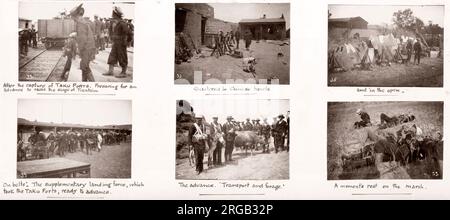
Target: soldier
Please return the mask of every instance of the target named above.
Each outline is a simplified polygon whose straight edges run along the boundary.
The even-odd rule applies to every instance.
[[[290,144],[290,111],[288,111],[287,114],[287,120],[286,120],[287,122],[286,127],[287,125],[286,130],[287,146],[287,152],[289,152]]]
[[[93,143],[94,143],[94,140],[92,138],[92,133],[88,130],[90,129],[85,129],[84,136],[83,134],[83,139],[85,143],[86,153],[88,155],[93,154],[91,153],[90,152],[91,148]]]
[[[236,127],[232,122],[233,119],[232,116],[228,116],[227,118],[227,122],[223,125],[223,129],[225,136],[225,140],[226,144],[225,149],[225,161],[232,161],[232,154],[234,147],[234,143]]]
[[[251,122],[250,123],[250,118],[247,118],[243,128],[244,131],[249,131],[253,130],[253,126]]]
[[[131,47],[134,47],[134,26],[132,22],[132,19],[128,19],[127,22],[130,33],[129,45],[127,46]]]
[[[96,46],[96,52],[98,55],[98,51],[101,50],[101,35],[103,27],[103,24],[99,19],[98,15],[94,15],[94,21],[95,27],[94,31],[95,37],[94,35]]]
[[[216,147],[213,153],[213,164],[216,165],[222,165],[222,152],[223,144],[216,140],[214,140]],[[216,138],[216,134],[222,134],[223,132],[222,125],[218,122],[218,118],[216,115],[214,118],[213,116],[213,121],[211,124],[213,133],[212,136]]]
[[[263,123],[261,126],[261,132],[264,138],[265,143],[263,147],[263,153],[270,153],[269,148],[269,142],[271,130],[271,126],[268,124],[267,119],[268,118],[264,118]]]
[[[84,13],[84,9],[81,4],[75,8],[71,10],[70,15],[75,22],[76,26],[77,39],[79,55],[81,59],[80,63],[80,67],[82,72],[82,82],[90,81],[94,81],[93,79],[92,72],[90,68],[90,62],[95,55],[95,48],[94,30],[92,29],[93,23],[83,18]]]
[[[239,49],[239,43],[241,35],[240,31],[238,30],[237,29],[234,36],[236,40],[236,49]]]
[[[55,137],[54,132],[51,132],[47,138],[47,142],[49,145],[49,154],[52,154],[53,156],[53,153],[56,147],[56,135]]]
[[[122,70],[120,74],[115,77],[122,78],[126,77],[127,65],[128,65],[127,48],[128,43],[130,39],[130,32],[127,24],[122,18],[123,14],[119,7],[114,7],[112,14],[112,19],[111,24],[109,28],[109,35],[112,42],[112,48],[108,58],[109,69],[107,73],[102,75],[110,76],[114,75],[113,73],[115,64],[119,63],[122,68]]]
[[[34,25],[32,25],[32,28],[30,32],[31,33],[30,42],[30,46],[31,44],[33,48],[37,48],[37,32]]]
[[[206,143],[207,137],[206,130],[206,126],[203,122],[204,117],[201,115],[199,115],[194,118],[196,118],[196,122],[192,124],[192,125],[189,130],[189,134],[188,139],[190,144],[193,146],[196,157],[196,168],[197,174],[200,174],[203,170],[203,160],[206,148]]]
[[[247,51],[249,50],[252,40],[252,38],[253,36],[251,31],[247,29],[244,33],[245,47]]]
[[[42,133],[41,132],[41,128],[39,127],[35,127],[35,133],[29,137],[29,140],[27,140],[31,143],[32,149],[32,155],[34,156],[38,159],[42,159],[46,157],[46,147],[47,143],[45,135]]]
[[[278,117],[278,121],[276,122],[274,127],[273,130],[274,143],[275,147],[275,152],[278,153],[278,149],[280,149],[282,152],[284,149],[284,143],[286,131],[287,123],[283,120],[284,118],[284,116],[280,114]]]
[[[25,29],[21,30],[19,30],[19,38],[20,50],[20,54],[23,56],[27,56],[28,52],[28,43],[31,37],[30,31],[29,31],[28,27],[28,23],[25,24]]]
[[[71,68],[72,63],[72,59],[75,59],[77,47],[76,46],[76,33],[74,32],[70,34],[69,33],[69,37],[66,41],[64,49],[64,56],[68,57],[67,58],[63,71],[63,77],[64,81],[67,81],[69,72]]]
[[[262,135],[262,130],[261,132],[262,127],[260,123],[260,119],[255,119],[255,121],[254,119],[255,123],[253,127],[253,131],[255,131],[257,135]]]

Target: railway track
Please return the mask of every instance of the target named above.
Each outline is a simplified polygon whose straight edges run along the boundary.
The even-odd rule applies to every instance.
[[[33,57],[19,66],[19,81],[52,81],[51,79],[57,78],[63,73],[54,71],[58,69],[57,66],[62,62],[63,54],[63,50],[46,49],[38,53]]]

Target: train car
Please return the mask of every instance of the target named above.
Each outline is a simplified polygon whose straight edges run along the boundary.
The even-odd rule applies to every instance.
[[[76,27],[75,22],[71,19],[39,19],[38,22],[38,35],[41,39],[47,49],[54,47],[64,47],[64,41],[68,38],[70,33],[74,32]]]

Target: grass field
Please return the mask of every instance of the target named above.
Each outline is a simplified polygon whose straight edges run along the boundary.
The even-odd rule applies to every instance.
[[[380,175],[374,166],[361,168],[355,170],[349,173],[343,173],[341,162],[341,157],[344,145],[353,141],[359,140],[365,129],[360,129],[354,130],[353,123],[360,120],[359,116],[355,113],[358,108],[365,110],[371,117],[372,123],[375,124],[381,123],[379,117],[382,112],[390,116],[405,113],[416,115],[416,120],[408,124],[415,124],[422,129],[425,135],[434,136],[438,131],[443,132],[443,102],[342,102],[340,103],[328,103],[328,132],[327,153],[328,159],[327,164],[328,180],[345,179],[370,179],[379,178]],[[428,168],[420,163],[415,164],[410,164],[405,168],[409,175],[413,179],[426,179],[427,177],[423,171]],[[390,131],[395,131],[398,127],[390,128]]]
[[[328,73],[328,86],[356,86],[397,87],[443,87],[443,58],[421,58],[421,65],[391,63],[393,65],[384,67],[375,65],[372,70],[364,70],[356,69],[345,72]]]

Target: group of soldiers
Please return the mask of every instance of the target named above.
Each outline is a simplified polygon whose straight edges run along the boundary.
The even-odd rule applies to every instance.
[[[211,56],[217,55],[216,56],[216,57],[228,54],[233,54],[233,51],[239,49],[239,45],[241,37],[241,34],[245,42],[245,49],[248,50],[251,44],[251,41],[253,37],[252,33],[248,29],[244,31],[243,36],[239,30],[227,32],[225,33],[221,30],[220,29],[219,34],[214,37],[214,48],[211,54]]]
[[[26,57],[28,54],[28,47],[37,48],[37,32],[34,25],[33,24],[31,28],[29,28],[29,23],[27,22],[24,29],[19,29],[19,55],[22,57]]]
[[[289,115],[287,118],[281,114],[273,119],[272,125],[267,122],[267,118],[264,118],[262,124],[260,119],[253,119],[247,118],[245,122],[237,122],[232,116],[228,116],[227,121],[223,124],[219,124],[217,115],[213,117],[213,122],[209,124],[206,121],[204,115],[195,115],[196,122],[189,128],[189,143],[194,149],[196,161],[196,171],[200,174],[203,170],[203,160],[206,149],[206,146],[210,146],[214,144],[215,148],[213,154],[213,165],[219,166],[222,165],[222,150],[224,146],[225,148],[224,154],[225,162],[233,161],[232,154],[235,146],[236,131],[253,131],[256,135],[264,138],[263,153],[270,153],[269,146],[270,137],[273,137],[274,143],[275,153],[286,150],[289,151]],[[220,137],[223,137],[223,142],[219,141]],[[287,138],[287,144],[284,143]],[[249,139],[253,137],[245,137]]]
[[[92,72],[89,65],[91,61],[93,61],[98,50],[104,50],[104,44],[107,44],[102,37],[107,36],[108,41],[112,44],[107,63],[109,66],[108,72],[102,74],[109,77],[114,75],[114,67],[118,62],[122,69],[120,74],[114,77],[123,78],[127,76],[128,59],[127,52],[127,47],[133,44],[133,36],[134,28],[130,20],[126,21],[123,18],[123,13],[119,7],[115,6],[112,12],[112,18],[108,20],[106,19],[99,19],[96,16],[94,22],[88,20],[83,17],[85,11],[81,4],[70,11],[70,17],[76,22],[76,41],[80,58],[80,68],[82,71],[82,81],[93,81],[92,76]]]
[[[69,130],[60,130],[56,132],[51,132],[46,136],[39,127],[35,127],[34,132],[28,139],[29,146],[24,146],[23,140],[18,135],[18,152],[17,161],[23,161],[29,159],[27,156],[27,150],[31,155],[31,159],[43,159],[48,158],[56,154],[61,157],[64,157],[68,153],[73,153],[79,150],[82,152],[86,152],[87,155],[91,155],[93,150],[100,152],[103,145],[115,145],[127,141],[127,135],[125,132],[109,131],[104,131],[88,129],[84,129],[79,131]]]

